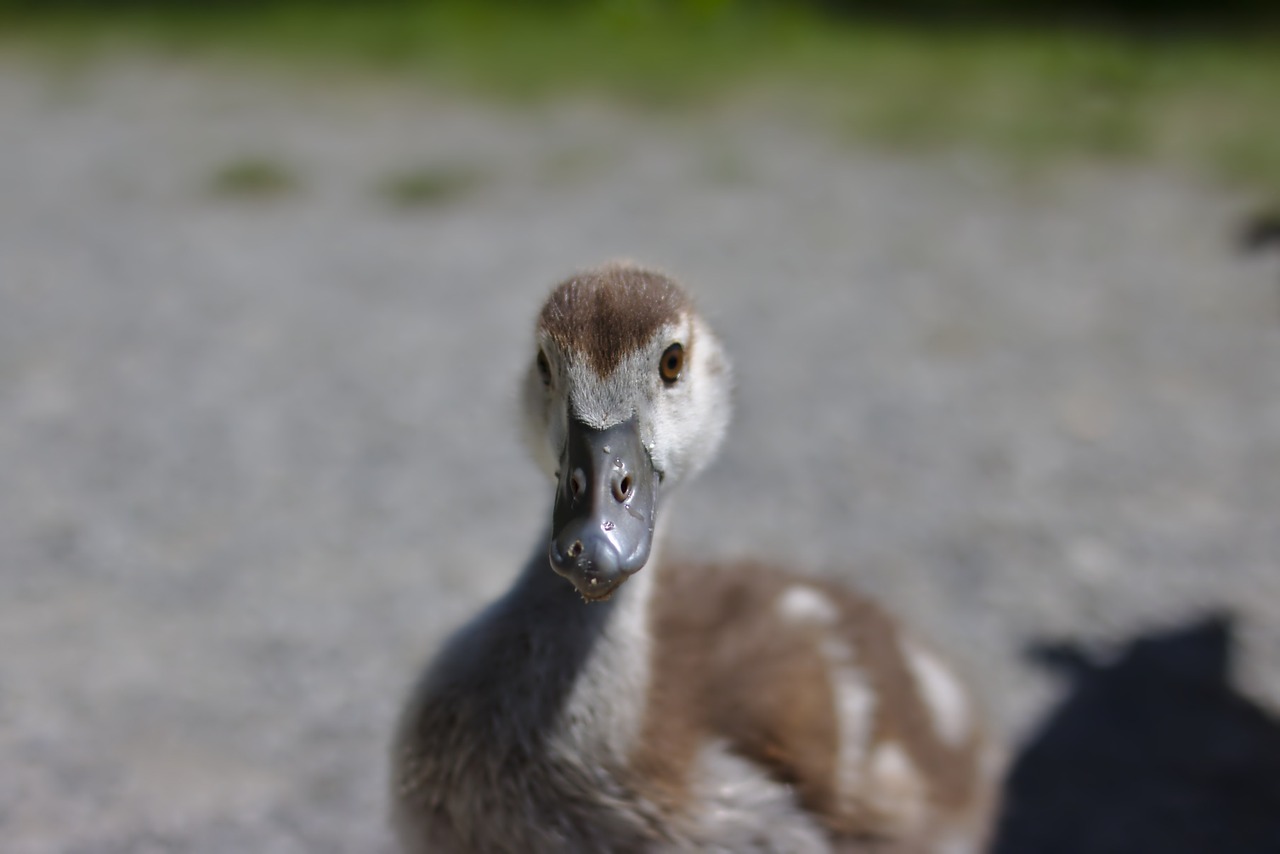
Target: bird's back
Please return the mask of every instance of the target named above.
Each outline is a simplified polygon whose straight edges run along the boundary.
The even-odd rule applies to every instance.
[[[831,581],[801,577],[757,564],[686,566],[660,566],[650,616],[654,641],[648,702],[633,762],[648,797],[696,828],[717,810],[719,793],[743,788],[750,773],[789,794],[792,814],[741,816],[761,827],[794,819],[816,827],[837,850],[910,851],[979,850],[994,804],[977,709],[962,683],[934,652],[904,634],[896,621],[872,604]],[[715,766],[721,753],[733,759],[717,779]]]

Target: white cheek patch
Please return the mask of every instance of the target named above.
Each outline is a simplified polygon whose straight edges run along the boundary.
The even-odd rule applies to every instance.
[[[713,459],[723,440],[732,410],[730,391],[731,379],[728,363],[718,340],[708,326],[695,316],[689,334],[692,349],[688,380],[687,396],[682,405],[683,424],[679,425],[685,436],[681,464],[686,475],[696,474]]]
[[[826,627],[834,625],[839,617],[839,610],[829,597],[812,587],[805,585],[794,585],[786,590],[777,600],[776,609],[779,616],[789,623],[814,625]]]
[[[524,440],[538,467],[553,478],[559,465],[558,448],[563,446],[564,428],[562,416],[557,413],[563,411],[563,399],[555,391],[547,389],[536,369],[531,368],[521,387],[521,421]]]
[[[905,638],[901,644],[903,653],[928,712],[936,733],[944,743],[955,748],[961,746],[970,733],[971,713],[965,690],[953,673],[936,657]]]

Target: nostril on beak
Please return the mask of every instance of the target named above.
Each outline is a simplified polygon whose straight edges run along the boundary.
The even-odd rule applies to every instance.
[[[581,469],[575,469],[572,473],[569,482],[570,497],[576,499],[582,492],[585,488],[585,475]]]
[[[584,548],[581,540],[575,540],[570,546],[567,552],[568,556],[575,559],[581,555]]]
[[[632,479],[629,475],[624,475],[619,478],[615,476],[613,483],[613,495],[618,503],[623,503],[631,498],[634,485]]]

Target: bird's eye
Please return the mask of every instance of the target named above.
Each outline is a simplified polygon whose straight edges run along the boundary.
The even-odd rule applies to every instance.
[[[544,385],[549,387],[551,383],[551,372],[549,362],[545,353],[543,350],[539,350],[536,361],[538,370]]]
[[[683,346],[679,343],[674,343],[665,350],[660,360],[660,374],[665,383],[669,385],[675,383],[680,377],[683,365],[684,355]]]

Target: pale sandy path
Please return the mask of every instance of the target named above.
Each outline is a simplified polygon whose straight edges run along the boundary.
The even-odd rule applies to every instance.
[[[592,107],[505,110],[356,86],[304,85],[140,62],[51,75],[8,60],[0,68],[0,828],[6,852],[384,852],[384,746],[402,690],[441,634],[502,587],[543,522],[550,496],[518,446],[512,413],[532,312],[549,284],[577,266],[624,254],[667,268],[691,282],[736,355],[740,415],[721,463],[680,502],[671,547],[698,556],[763,554],[856,579],[953,650],[987,690],[1001,730],[1023,734],[1053,697],[1050,684],[1019,661],[1022,645],[1043,634],[1119,639],[1224,604],[1242,614],[1248,685],[1280,699],[1280,307],[1272,268],[1232,257],[1223,234],[1238,201],[1166,176],[1095,170],[1024,184],[979,167],[860,154],[757,118],[722,117],[691,127]],[[281,159],[300,175],[300,192],[268,203],[214,198],[208,177],[227,162],[257,153]],[[388,174],[426,164],[474,172],[480,183],[449,203],[404,213],[375,191]]]

